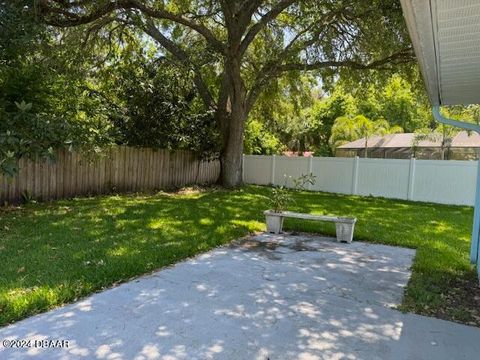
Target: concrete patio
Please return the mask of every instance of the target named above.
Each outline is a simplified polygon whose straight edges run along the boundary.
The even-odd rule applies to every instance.
[[[480,329],[396,311],[391,308],[400,303],[410,275],[409,269],[415,254],[413,250],[355,242],[351,244],[338,244],[331,239],[313,236],[269,235],[264,234],[240,241],[155,273],[92,296],[81,301],[0,329],[0,340],[29,339],[68,340],[68,348],[35,348],[13,349],[0,345],[0,359],[146,359],[271,359],[474,359],[480,354]]]

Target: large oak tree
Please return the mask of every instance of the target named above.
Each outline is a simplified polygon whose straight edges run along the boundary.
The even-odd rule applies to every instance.
[[[192,72],[195,85],[206,107],[214,111],[221,138],[222,183],[227,186],[241,185],[243,141],[245,122],[262,91],[273,81],[289,73],[297,74],[301,71],[315,71],[324,81],[346,71],[362,71],[367,73],[373,69],[390,69],[400,64],[411,62],[413,56],[398,0],[179,0],[38,0],[39,12],[48,24],[60,27],[87,26],[89,34],[98,29],[116,24],[131,27],[151,38],[158,46],[159,56],[171,56],[183,70]]]

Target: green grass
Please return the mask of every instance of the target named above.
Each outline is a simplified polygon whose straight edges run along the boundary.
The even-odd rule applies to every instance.
[[[268,208],[269,188],[250,186],[236,191],[214,190],[181,194],[133,195],[110,196],[59,201],[54,203],[26,205],[20,208],[0,211],[0,326],[76,299],[114,284],[165,266],[223,244],[252,232],[264,230],[263,210]],[[412,275],[401,309],[479,325],[479,294],[475,291],[476,283],[475,273],[468,263],[469,242],[472,214],[472,208],[319,193],[301,192],[294,194],[295,201],[290,210],[314,213],[352,215],[358,218],[354,239],[418,249]],[[334,234],[334,226],[328,223],[287,220],[285,226],[292,230]]]

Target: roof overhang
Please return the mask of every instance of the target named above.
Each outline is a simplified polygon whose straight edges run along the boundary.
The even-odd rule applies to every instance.
[[[441,105],[472,104],[480,103],[480,0],[400,0],[413,45],[432,105],[436,106]]]

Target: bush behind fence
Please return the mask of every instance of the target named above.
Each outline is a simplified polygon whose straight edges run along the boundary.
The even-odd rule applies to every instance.
[[[120,192],[138,191],[175,188],[190,184],[211,184],[216,182],[220,173],[220,164],[219,160],[207,161],[200,160],[190,151],[175,151],[120,146],[110,149],[106,155],[90,160],[81,154],[64,150],[58,150],[55,161],[33,161],[22,158],[18,163],[20,170],[14,178],[0,177],[0,204],[21,202],[23,196],[43,201],[84,195],[109,193],[113,190]]]

